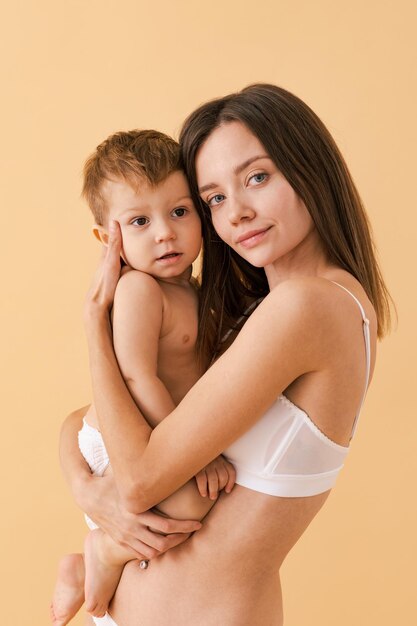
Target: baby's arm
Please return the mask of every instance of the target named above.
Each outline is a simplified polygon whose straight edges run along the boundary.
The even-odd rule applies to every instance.
[[[123,275],[120,280],[116,291],[113,310],[113,340],[115,352],[122,375],[136,404],[144,415],[150,425],[154,427],[162,421],[175,407],[172,397],[157,374],[158,364],[158,352],[163,316],[163,298],[161,289],[156,280],[147,274],[132,270]]]
[[[153,427],[160,423],[175,407],[172,397],[158,376],[158,350],[164,311],[164,303],[161,289],[157,281],[147,274],[133,270],[124,274],[120,280],[116,291],[113,310],[113,343],[119,366],[133,399],[149,423]],[[234,471],[231,465],[220,456],[199,473],[196,483],[193,478],[179,490],[158,505],[158,509],[166,515],[180,519],[193,519],[200,520],[208,513],[217,497],[218,491],[227,486],[228,491],[234,484]],[[210,499],[203,496],[210,495]]]

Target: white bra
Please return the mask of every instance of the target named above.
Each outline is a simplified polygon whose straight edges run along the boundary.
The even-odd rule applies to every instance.
[[[236,483],[253,490],[271,495],[285,497],[301,497],[310,496],[325,492],[334,486],[338,474],[342,467],[349,448],[335,443],[323,433],[319,429],[305,412],[291,402],[285,395],[281,394],[264,415],[242,436],[224,451],[224,455],[236,467]],[[369,321],[362,306],[356,297],[347,289],[338,283],[331,281],[345,291],[355,300],[362,314],[366,359],[366,376],[365,389],[359,409],[354,421],[351,436],[353,436],[369,383],[370,367],[370,342]]]

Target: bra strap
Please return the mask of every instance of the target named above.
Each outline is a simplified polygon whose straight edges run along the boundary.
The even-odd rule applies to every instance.
[[[246,317],[253,311],[260,302],[262,302],[263,298],[259,298],[253,302],[248,306],[244,312],[238,319],[235,323],[235,326],[227,331],[223,336],[220,341],[220,343],[224,343],[229,337],[231,333],[239,327],[239,325],[243,320]]]
[[[366,362],[366,378],[364,391],[358,411],[355,417],[351,433],[350,439],[352,439],[354,435],[361,410],[364,403],[369,383],[370,374],[371,352],[370,331],[369,324],[370,324],[369,320],[366,316],[363,306],[352,292],[342,285],[335,281],[329,281],[338,286],[350,295],[356,302],[361,312],[363,321],[363,332],[365,344]]]

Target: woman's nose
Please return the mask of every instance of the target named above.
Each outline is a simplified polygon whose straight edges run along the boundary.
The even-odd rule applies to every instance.
[[[246,221],[251,220],[255,216],[255,212],[253,208],[243,199],[239,197],[235,197],[229,201],[229,220],[232,224],[236,224],[242,221]]]

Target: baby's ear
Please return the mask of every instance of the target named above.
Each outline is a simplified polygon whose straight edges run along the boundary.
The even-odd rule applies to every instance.
[[[92,231],[95,237],[102,243],[106,246],[108,245],[108,233],[105,227],[101,226],[103,225],[94,224],[92,228]]]

